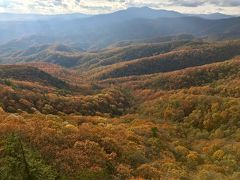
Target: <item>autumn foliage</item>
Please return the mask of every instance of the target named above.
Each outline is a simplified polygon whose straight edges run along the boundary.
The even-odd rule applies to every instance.
[[[117,47],[111,51],[107,50],[98,54],[100,59],[94,59],[97,53],[85,54],[79,61],[85,61],[84,65],[75,69],[65,69],[59,66],[50,65],[50,70],[47,63],[33,63],[17,65],[0,66],[0,179],[84,179],[106,180],[111,179],[225,179],[235,180],[240,178],[240,73],[240,58],[231,56],[239,54],[239,41],[232,43],[218,43],[214,46],[198,43],[179,42],[148,45],[131,45],[132,49]],[[77,71],[85,66],[88,58],[92,59],[88,70],[82,73]],[[116,57],[111,56],[116,52]],[[143,58],[136,60],[131,58]]]

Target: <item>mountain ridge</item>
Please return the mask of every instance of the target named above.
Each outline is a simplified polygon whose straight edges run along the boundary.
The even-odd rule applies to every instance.
[[[199,38],[203,38],[217,40],[232,39],[240,37],[239,28],[240,17],[236,17],[220,19],[215,18],[209,19],[205,19],[198,17],[186,15],[173,11],[151,9],[146,7],[142,8],[131,8],[108,14],[97,15],[84,18],[63,18],[61,15],[58,19],[34,21],[0,21],[0,41],[2,45],[10,42],[12,47],[21,47],[39,44],[50,43],[64,43],[74,47],[86,50],[93,49],[99,49],[104,48],[116,42],[127,40],[137,40],[176,35],[179,34],[191,34]],[[18,46],[14,45],[13,43],[19,43]],[[18,31],[14,31],[13,29],[18,29]]]

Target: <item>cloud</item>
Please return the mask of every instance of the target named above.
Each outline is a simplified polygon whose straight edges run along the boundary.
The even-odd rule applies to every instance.
[[[125,1],[129,4],[148,4],[159,5],[176,6],[191,7],[195,7],[202,6],[207,4],[209,5],[213,5],[225,7],[233,7],[240,6],[240,0],[164,0],[151,0],[147,1],[139,0],[131,0],[129,1]]]
[[[168,4],[178,6],[193,7],[197,7],[205,4],[206,2],[202,0],[195,1],[185,0],[172,0],[168,2],[170,3]]]
[[[134,6],[147,6],[158,9],[160,8],[164,9],[168,9],[186,12],[196,12],[201,11],[201,13],[206,12],[211,12],[220,10],[227,13],[234,13],[238,14],[240,11],[240,0],[40,0],[0,0],[0,10],[7,12],[14,12],[37,13],[49,13],[47,14],[56,13],[68,13],[79,12],[93,14],[110,12]]]
[[[219,6],[224,7],[233,7],[240,6],[240,0],[210,0],[209,3]]]

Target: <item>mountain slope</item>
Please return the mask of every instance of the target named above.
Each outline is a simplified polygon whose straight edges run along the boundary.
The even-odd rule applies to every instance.
[[[65,82],[54,77],[36,68],[26,66],[16,65],[0,65],[0,76],[1,80],[9,80],[7,79],[15,80],[32,82],[36,82],[42,85],[55,87],[56,88],[63,89],[67,89],[68,87],[68,86]]]
[[[7,47],[9,46],[9,51],[5,51],[6,47],[6,46],[4,46],[0,47],[0,52],[3,52],[1,56],[0,57],[0,63],[5,64],[13,63],[32,62],[48,62],[58,64],[66,67],[70,67],[75,66],[77,65],[80,51],[77,50],[69,46],[68,46],[61,44],[54,44],[37,46],[33,46],[29,48],[24,49],[14,50],[16,48],[10,48],[12,46],[8,44]]]
[[[93,77],[102,79],[128,76],[137,75],[149,74],[161,72],[167,72],[181,69],[189,67],[198,66],[211,63],[224,61],[234,57],[240,54],[240,45],[239,41],[232,41],[234,42],[229,42],[212,45],[207,45],[194,48],[189,48],[191,47],[181,49],[167,53],[154,56],[150,57],[142,58],[130,61],[131,62],[126,62],[114,64],[106,67],[102,67],[94,69],[88,72]]]
[[[182,70],[177,71],[163,74],[154,75],[150,78],[146,79],[146,83],[142,84],[139,84],[140,87],[147,88],[153,88],[167,90],[179,89],[183,89],[183,88],[187,89],[191,87],[204,86],[220,80],[224,79],[223,83],[226,79],[229,81],[228,84],[232,80],[238,79],[240,76],[240,57],[238,57],[225,62],[223,62],[215,63],[198,67],[189,68]]]

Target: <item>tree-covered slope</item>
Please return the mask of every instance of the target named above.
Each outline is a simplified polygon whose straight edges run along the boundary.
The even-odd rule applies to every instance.
[[[211,64],[211,63],[224,61],[232,58],[240,54],[239,48],[240,46],[239,41],[235,41],[231,42],[227,42],[214,45],[204,45],[199,47],[193,48],[195,47],[189,47],[150,57],[137,59],[132,61],[128,62],[119,63],[102,68],[97,68],[90,71],[91,75],[96,78],[103,79],[121,77],[136,75],[140,75],[157,73],[162,72],[168,72],[182,69],[190,67],[199,66],[206,64]]]
[[[0,75],[1,81],[10,79],[15,80],[23,81],[34,82],[41,84],[41,85],[50,86],[61,89],[66,89],[69,87],[68,86],[65,82],[54,77],[45,72],[33,67],[26,66],[20,65],[1,65],[0,68]]]

